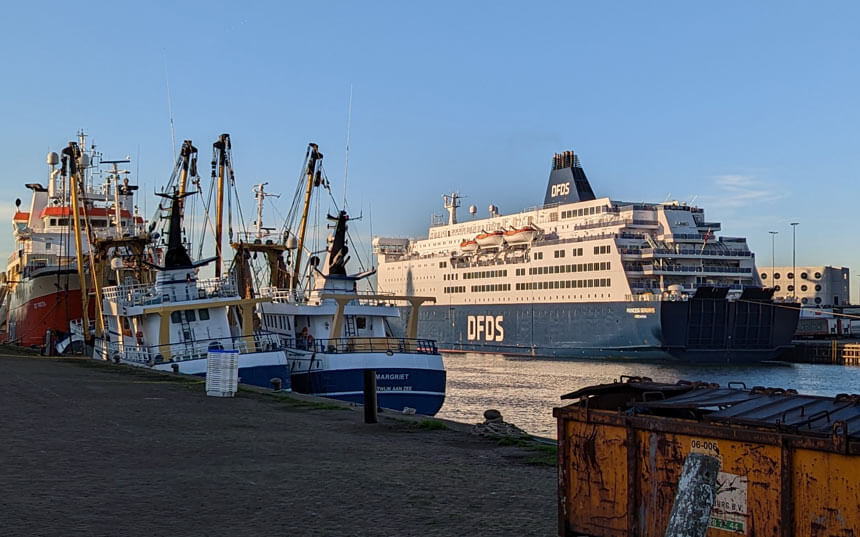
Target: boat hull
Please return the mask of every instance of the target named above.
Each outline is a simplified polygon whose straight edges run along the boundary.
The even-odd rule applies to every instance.
[[[615,359],[639,361],[674,361],[688,363],[752,363],[775,359],[792,346],[791,341],[797,322],[798,311],[768,303],[715,300],[691,300],[682,302],[610,302],[503,305],[440,305],[423,307],[420,314],[419,337],[435,339],[442,352],[482,352],[512,355],[591,359]]]
[[[75,271],[42,269],[39,274],[23,278],[15,287],[9,297],[7,338],[9,342],[23,346],[39,346],[45,344],[45,337],[48,330],[58,333],[69,333],[69,321],[82,318],[82,302],[78,276]],[[91,306],[90,313],[95,310]]]
[[[340,354],[318,353],[314,354],[302,353],[291,358],[292,384],[294,391],[322,397],[327,397],[364,405],[363,384],[363,372],[368,369],[375,370],[377,386],[377,403],[379,407],[402,411],[406,408],[413,408],[417,414],[434,415],[440,410],[444,402],[446,378],[441,356],[437,354],[413,354],[395,353],[391,356],[381,353],[348,353]]]
[[[253,385],[268,388],[272,387],[271,381],[274,377],[280,379],[282,389],[290,389],[290,377],[287,358],[284,351],[266,351],[268,352],[240,353],[238,359],[238,374],[240,383]],[[152,366],[153,369],[164,371],[172,371],[175,364],[178,368],[179,373],[205,377],[207,369],[207,358],[162,363]],[[135,365],[143,365],[139,363],[131,363]]]

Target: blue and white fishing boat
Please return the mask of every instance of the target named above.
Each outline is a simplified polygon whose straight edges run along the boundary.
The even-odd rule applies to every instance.
[[[216,279],[198,280],[198,269],[213,261],[220,261],[219,257],[193,262],[182,240],[183,220],[183,199],[190,194],[180,194],[184,189],[184,180],[173,195],[161,194],[170,201],[166,247],[162,264],[148,263],[149,269],[155,272],[154,283],[143,283],[127,277],[122,285],[107,287],[102,290],[103,336],[94,340],[94,358],[182,373],[205,376],[207,369],[207,357],[210,351],[237,350],[239,382],[266,387],[271,386],[272,379],[279,378],[283,388],[289,387],[290,378],[286,353],[277,335],[255,332],[254,308],[261,298],[242,298],[233,277],[221,277],[216,269]],[[188,167],[189,151],[183,150],[183,180]],[[122,260],[117,260],[116,267],[123,266]]]
[[[442,406],[445,394],[446,374],[441,356],[433,340],[417,338],[418,307],[429,298],[407,295],[380,294],[358,290],[359,282],[373,274],[373,269],[356,274],[347,274],[347,213],[341,209],[336,217],[327,217],[334,223],[334,231],[327,241],[326,260],[321,271],[319,259],[312,255],[304,266],[300,264],[305,243],[308,207],[314,187],[327,186],[321,170],[322,155],[315,144],[311,144],[307,155],[302,218],[294,233],[289,226],[279,240],[267,240],[259,235],[248,243],[233,244],[238,253],[237,259],[249,259],[247,252],[265,252],[269,265],[270,285],[259,290],[265,300],[257,304],[262,330],[279,334],[288,352],[293,391],[363,404],[363,371],[375,370],[377,387],[377,400],[380,407],[434,416]],[[393,337],[390,325],[401,317],[397,304],[405,302],[412,305],[404,337]],[[292,258],[286,261],[280,255],[288,251]],[[262,216],[260,207],[257,218],[258,226]]]

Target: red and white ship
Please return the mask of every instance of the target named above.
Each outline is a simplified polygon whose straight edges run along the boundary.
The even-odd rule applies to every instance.
[[[9,257],[6,270],[3,274],[2,307],[0,311],[0,338],[10,343],[25,346],[44,345],[48,330],[56,337],[71,333],[70,323],[82,317],[82,297],[77,264],[76,245],[69,178],[73,169],[82,173],[84,191],[79,191],[79,214],[82,221],[81,229],[86,229],[84,218],[89,222],[89,233],[81,233],[81,249],[84,256],[89,255],[89,236],[101,239],[135,235],[142,231],[143,219],[135,213],[134,192],[138,186],[128,184],[127,171],[118,169],[118,165],[129,160],[107,161],[92,147],[85,150],[85,135],[80,133],[78,142],[72,142],[62,152],[62,157],[53,151],[46,156],[49,169],[46,186],[40,183],[25,184],[31,192],[29,207],[24,209],[20,199],[16,200],[17,209],[13,217],[13,234],[15,249]],[[89,318],[94,316],[94,303],[90,301]]]

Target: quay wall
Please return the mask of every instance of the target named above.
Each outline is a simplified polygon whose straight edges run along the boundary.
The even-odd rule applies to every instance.
[[[833,339],[831,340],[814,340],[794,341],[795,347],[785,352],[780,359],[788,362],[801,363],[835,364],[840,365],[860,365],[860,339],[841,340]]]

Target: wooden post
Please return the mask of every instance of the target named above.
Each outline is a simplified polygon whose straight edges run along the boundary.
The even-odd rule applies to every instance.
[[[667,527],[664,537],[705,537],[707,531],[717,487],[717,479],[721,461],[715,457],[701,453],[690,453],[685,460],[677,491]]]
[[[366,369],[363,371],[364,387],[364,422],[370,424],[378,422],[377,415],[377,405],[376,374],[375,370]]]

